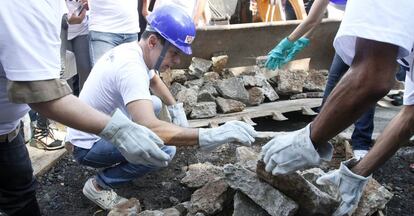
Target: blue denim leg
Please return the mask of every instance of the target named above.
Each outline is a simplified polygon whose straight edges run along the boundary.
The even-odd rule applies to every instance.
[[[375,105],[362,115],[355,123],[355,127],[354,131],[352,135],[352,145],[354,150],[369,150],[371,146],[372,142],[372,136],[374,125],[373,121],[375,110]],[[335,54],[333,61],[330,68],[327,83],[325,88],[323,101],[322,106],[336,85],[342,77],[348,70],[349,68],[337,54]]]
[[[154,112],[157,117],[158,117],[161,111],[162,107],[162,103],[161,99],[154,95],[151,95],[153,106]]]
[[[120,44],[139,40],[138,39],[138,34],[134,33],[130,34],[126,34],[110,33],[106,32],[90,31],[89,34],[89,49],[92,67],[100,57],[109,50]]]
[[[18,136],[11,141],[0,142],[0,209],[9,215],[41,215],[37,202],[35,190],[37,183],[33,175],[33,171],[29,154],[25,145],[22,133],[20,132]]]
[[[97,168],[105,168],[97,173],[96,178],[97,184],[101,187],[106,189],[113,188],[142,176],[151,171],[157,170],[159,167],[140,165],[129,163],[116,148],[115,146],[105,140],[101,139],[95,143],[91,149],[83,149],[76,146],[74,150],[74,157],[80,164]],[[175,146],[165,146],[160,148],[172,158],[173,158],[176,152]]]

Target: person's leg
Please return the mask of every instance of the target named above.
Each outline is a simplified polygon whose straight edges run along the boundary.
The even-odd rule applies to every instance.
[[[91,70],[91,66],[89,52],[89,48],[88,35],[81,35],[72,39],[72,49],[75,55],[76,63],[77,70],[79,79],[79,93],[82,89],[83,85],[85,82]]]
[[[33,171],[29,155],[21,132],[19,135],[11,141],[0,142],[0,209],[9,215],[41,215],[38,204],[37,204],[35,188],[37,183],[33,175]]]
[[[117,46],[121,38],[118,34],[108,33],[104,32],[90,31],[89,34],[89,48],[90,60],[91,66],[93,66],[99,58],[109,50]]]
[[[365,177],[370,175],[394,154],[399,148],[401,144],[408,142],[410,138],[414,135],[414,106],[405,106],[400,112],[387,126],[382,133],[378,138],[374,146],[368,153],[358,164],[354,166],[352,170],[354,173]]]
[[[152,99],[153,106],[155,115],[158,116],[159,116],[160,113],[162,108],[162,103],[161,99],[154,95],[151,95]]]
[[[348,71],[349,67],[348,65],[344,63],[340,56],[335,53],[331,66],[329,70],[328,77],[324,92],[322,105],[322,107],[325,102],[327,98],[335,87],[344,74]]]
[[[398,47],[390,44],[359,38],[356,40],[356,53],[350,69],[347,73],[341,80],[333,91],[331,96],[327,100],[324,106],[319,114],[311,124],[311,139],[316,146],[323,145],[330,139],[346,128],[371,107],[391,89],[394,81],[396,62]]]

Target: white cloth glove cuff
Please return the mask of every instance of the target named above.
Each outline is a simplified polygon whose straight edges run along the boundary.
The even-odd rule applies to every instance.
[[[124,127],[128,125],[128,124],[131,120],[126,117],[119,109],[116,109],[112,115],[111,119],[105,127],[98,135],[99,136],[110,142],[116,146],[120,145],[119,144],[118,142],[114,142],[112,139],[121,127]]]

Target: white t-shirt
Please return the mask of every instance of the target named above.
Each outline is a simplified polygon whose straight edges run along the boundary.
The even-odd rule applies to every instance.
[[[80,35],[84,35],[88,34],[88,27],[89,11],[87,11],[86,14],[85,18],[83,20],[80,24],[69,24],[68,27],[68,35],[67,39],[70,40]],[[66,0],[66,3],[68,11],[67,15],[69,19],[74,12],[77,16],[80,12],[79,10],[82,3],[80,0]]]
[[[138,5],[138,0],[89,0],[90,15],[89,16],[89,30],[94,31],[114,33],[138,33],[140,30],[139,26]]]
[[[113,113],[118,107],[127,117],[132,118],[128,113],[126,105],[131,102],[137,100],[152,100],[149,88],[150,80],[154,75],[148,68],[144,62],[141,48],[136,41],[122,44],[112,49],[106,53],[99,59],[93,68],[80,94],[79,98],[96,109],[109,115]],[[66,139],[76,146],[87,149],[90,149],[96,141],[100,139],[98,136],[69,128]]]
[[[19,119],[25,115],[29,109],[27,105],[10,103],[7,97],[6,86],[7,80],[18,81],[26,81],[45,80],[59,78],[60,74],[60,36],[61,18],[64,12],[62,9],[65,8],[64,2],[55,0],[34,1],[28,0],[21,0],[17,1],[2,1],[0,9],[0,63],[3,67],[0,70],[0,134],[5,134],[13,130],[19,122]]]
[[[349,0],[347,2],[345,14],[340,27],[334,41],[334,46],[336,51],[346,64],[351,65],[353,59],[355,54],[355,43],[357,37],[393,44],[399,47],[398,57],[401,58],[409,55],[414,41],[414,19],[410,18],[414,12],[414,5],[413,1],[407,0]]]
[[[403,101],[404,105],[414,105],[414,53],[412,52],[411,51],[410,55],[402,59],[398,60],[399,63],[405,67],[409,68],[408,69],[408,71],[406,71],[405,83],[404,100]]]

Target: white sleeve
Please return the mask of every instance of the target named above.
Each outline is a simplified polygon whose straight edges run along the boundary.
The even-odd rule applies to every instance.
[[[117,74],[117,81],[116,79],[118,89],[121,95],[123,102],[125,106],[129,103],[136,100],[151,100],[151,97],[149,89],[149,80],[147,70],[144,68],[139,66],[139,64],[134,62],[129,62],[120,68]]]

